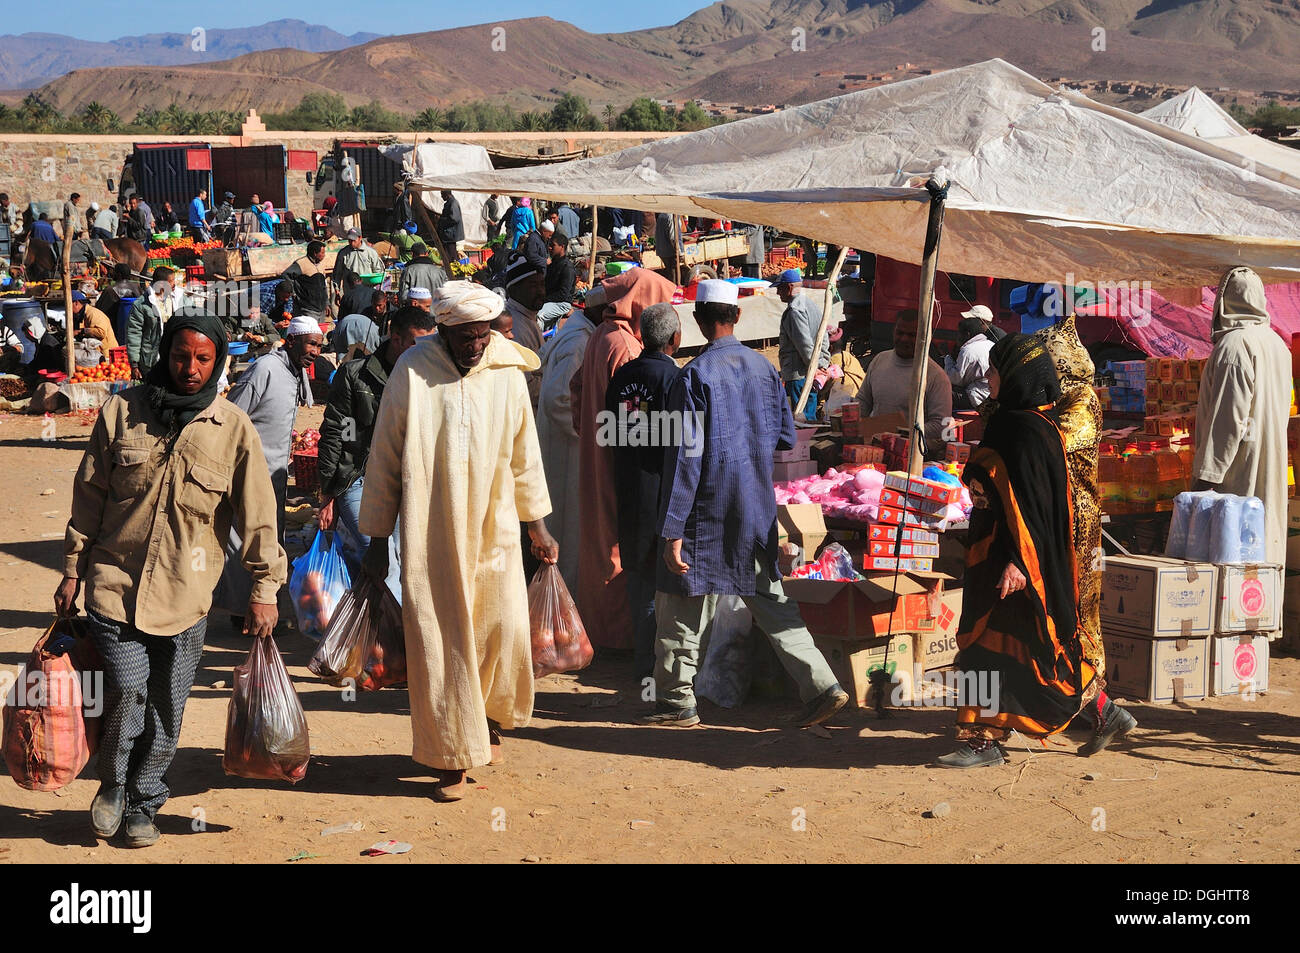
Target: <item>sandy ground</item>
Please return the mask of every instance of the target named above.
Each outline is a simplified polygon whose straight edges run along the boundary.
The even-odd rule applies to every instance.
[[[449,806],[431,801],[431,775],[411,760],[407,694],[395,689],[349,701],[305,670],[312,644],[286,626],[277,637],[309,718],[313,756],[306,778],[296,786],[226,777],[221,766],[226,710],[231,670],[250,645],[217,616],[188,706],[179,751],[169,776],[173,795],[158,818],[164,839],[143,852],[95,841],[86,814],[97,787],[93,761],[71,785],[56,793],[32,793],[0,778],[0,861],[131,863],[283,862],[306,851],[305,863],[640,861],[1173,862],[1275,862],[1300,860],[1300,822],[1293,805],[1300,765],[1300,660],[1274,659],[1271,690],[1254,701],[1212,700],[1184,708],[1134,704],[1141,727],[1130,743],[1086,761],[1075,756],[1078,734],[1046,748],[1016,740],[1011,765],[956,773],[924,766],[951,747],[952,709],[903,709],[884,721],[869,712],[842,712],[822,734],[779,727],[796,708],[794,701],[758,701],[733,712],[702,705],[703,726],[687,730],[638,727],[630,721],[645,708],[626,658],[603,657],[577,676],[554,676],[539,682],[533,725],[506,735],[506,764],[476,769],[468,798]],[[0,470],[7,478],[0,519],[0,670],[16,671],[50,618],[72,481],[90,427],[74,416],[57,419],[54,441],[43,441],[41,419],[0,415]],[[402,857],[363,858],[361,849],[389,838],[412,843],[415,850]],[[322,837],[322,828],[360,820],[362,831]],[[924,816],[941,801],[952,809],[945,818]]]

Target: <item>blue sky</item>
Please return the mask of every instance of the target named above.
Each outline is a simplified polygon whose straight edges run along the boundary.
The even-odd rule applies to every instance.
[[[61,33],[91,40],[108,40],[116,37],[159,32],[188,33],[197,25],[208,29],[255,26],[275,19],[292,18],[330,27],[347,36],[360,31],[388,34],[409,33],[543,15],[570,22],[590,32],[621,32],[671,24],[708,5],[711,0],[661,0],[655,3],[629,4],[619,9],[585,0],[500,0],[486,5],[440,2],[416,5],[408,0],[317,0],[310,4],[245,0],[226,0],[214,6],[188,5],[183,10],[172,0],[133,0],[129,5],[106,4],[101,0],[57,0],[50,6],[12,3],[0,25],[0,32],[14,34],[29,32]],[[130,9],[129,19],[117,12]]]

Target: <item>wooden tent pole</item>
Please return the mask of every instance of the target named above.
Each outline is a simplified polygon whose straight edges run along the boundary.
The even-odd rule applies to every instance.
[[[672,235],[674,244],[675,272],[675,283],[680,287],[682,286],[681,273],[683,250],[683,244],[681,240],[680,219],[675,213],[672,218],[673,224]]]
[[[846,259],[848,247],[842,246],[827,279],[827,283],[823,303],[821,322],[813,346],[810,362],[805,375],[804,384],[794,412],[796,419],[802,414],[810,397],[814,381],[814,377],[821,357],[823,340],[826,335],[831,313],[835,283]]]
[[[419,191],[413,191],[412,205],[418,213],[426,227],[430,230],[438,247],[442,261],[443,267],[449,280],[453,277],[450,267],[452,259],[448,255],[447,250],[438,232],[435,224],[431,218]]]
[[[924,246],[919,297],[918,320],[908,419],[910,423],[908,473],[920,474],[923,464],[920,435],[924,435],[926,412],[925,397],[934,301],[934,286],[948,185],[947,179],[935,175],[925,185],[930,197],[929,213]]]
[[[70,259],[73,229],[71,216],[65,214],[62,225],[63,234],[62,251],[62,275],[65,310],[65,328],[66,370],[69,380],[76,374],[74,342],[75,334],[72,298]]]
[[[594,282],[596,262],[596,241],[599,205],[592,204],[592,226],[590,236],[590,251],[587,284],[589,289],[594,286]]]

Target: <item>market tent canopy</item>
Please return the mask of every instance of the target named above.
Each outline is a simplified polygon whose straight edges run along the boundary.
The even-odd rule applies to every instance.
[[[1291,177],[1289,184],[1300,187],[1300,151],[1251,134],[1199,88],[1191,87],[1186,91],[1140,114],[1143,117],[1209,141],[1215,145],[1235,153],[1259,166],[1268,166]]]
[[[944,271],[1036,281],[1145,279],[1162,288],[1214,284],[1225,269],[1245,263],[1271,282],[1300,279],[1300,191],[1271,168],[1242,169],[1239,156],[1183,132],[1066,90],[1056,91],[1002,60],[992,60],[637,146],[615,154],[538,168],[416,179],[416,188],[486,191],[768,224],[810,237],[919,264],[927,219],[926,178],[942,168],[951,179],[939,265]]]

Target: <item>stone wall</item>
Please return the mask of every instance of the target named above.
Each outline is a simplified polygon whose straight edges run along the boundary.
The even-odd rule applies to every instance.
[[[429,140],[480,144],[488,149],[520,155],[556,154],[588,149],[594,155],[605,154],[673,134],[669,133],[493,133],[441,134],[414,133],[269,132],[240,136],[48,136],[28,134],[0,134],[0,190],[9,194],[13,202],[24,208],[29,201],[47,201],[65,198],[74,191],[83,195],[82,207],[97,201],[101,206],[116,200],[116,193],[110,195],[107,184],[111,178],[116,189],[120,184],[123,164],[137,142],[209,143],[217,147],[281,143],[290,149],[316,151],[318,158],[328,153],[335,138],[374,139],[392,135],[396,140],[412,144]],[[313,190],[302,171],[288,173],[288,206],[301,214],[311,205]]]

